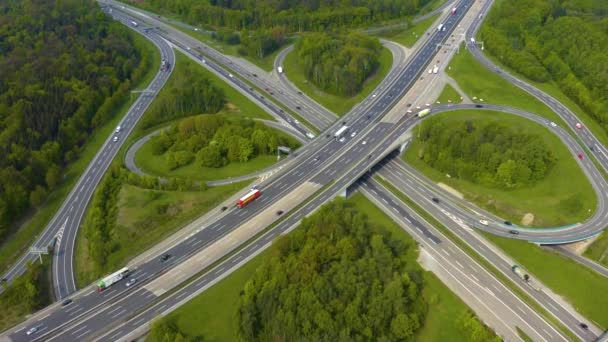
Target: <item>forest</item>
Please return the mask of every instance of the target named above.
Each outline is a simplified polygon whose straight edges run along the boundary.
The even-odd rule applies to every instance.
[[[407,264],[405,255],[408,248],[412,248],[368,220],[365,216],[343,201],[335,201],[324,206],[314,215],[304,219],[299,228],[275,241],[271,248],[271,254],[246,284],[241,294],[238,316],[240,336],[247,341],[361,341],[365,340],[388,341],[411,340],[424,321],[427,307],[422,295],[422,280],[417,265]]]
[[[480,34],[488,51],[502,62],[532,80],[540,82],[554,82],[562,91],[595,119],[608,132],[608,56],[605,51],[608,43],[608,1],[602,0],[573,1],[569,0],[513,0],[498,2],[490,12]]]
[[[518,132],[508,125],[497,122],[485,122],[481,123],[468,120],[455,124],[446,124],[441,117],[431,117],[420,124],[419,140],[423,144],[417,156],[430,166],[451,176],[491,187],[506,189],[512,189],[532,184],[543,179],[556,163],[556,158],[540,137]]]
[[[277,27],[284,27],[287,32],[320,31],[344,27],[358,27],[415,14],[432,0],[346,0],[342,1],[324,0],[259,0],[255,1],[245,0],[186,0],[176,1],[154,0],[144,0],[143,4],[138,0],[128,0],[135,5],[142,5],[155,11],[173,13],[193,24],[208,26],[214,29],[223,27],[238,31],[245,29],[253,30]]]
[[[298,62],[303,68],[306,78],[311,82],[328,93],[345,96],[351,96],[360,91],[366,79],[375,72],[379,64],[378,60],[382,47],[378,39],[354,32],[343,35],[337,35],[325,33],[314,33],[307,35],[297,43],[294,53],[298,55]]]
[[[299,146],[297,141],[280,134],[261,123],[249,119],[227,120],[219,115],[204,114],[199,116],[189,117],[184,119],[162,131],[160,135],[151,139],[153,155],[163,155],[169,170],[173,170],[179,167],[190,164],[196,160],[201,166],[219,168],[233,162],[246,162],[257,156],[276,153],[277,146],[286,146],[294,149]]]
[[[8,235],[11,226],[31,208],[39,206],[62,179],[63,168],[76,157],[92,131],[112,118],[116,108],[128,99],[128,92],[132,84],[140,79],[151,63],[150,57],[140,52],[126,28],[105,15],[94,1],[82,0],[57,1],[27,0],[23,1],[4,1],[0,3],[0,159],[0,241]]]

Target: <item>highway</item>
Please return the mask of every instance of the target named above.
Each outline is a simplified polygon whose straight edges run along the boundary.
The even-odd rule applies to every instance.
[[[56,214],[31,246],[39,248],[54,246],[55,250],[52,260],[53,284],[56,299],[63,299],[77,290],[73,274],[73,253],[77,232],[89,201],[96,187],[118,151],[138,121],[165,83],[171,73],[172,68],[168,71],[159,71],[147,88],[151,92],[142,94],[138,97],[120,122],[121,132],[111,134],[86,169]],[[27,262],[36,260],[37,256],[28,252],[19,259],[3,276],[9,284],[16,277],[25,272]],[[149,33],[146,37],[154,43],[168,63],[174,65],[174,53],[167,43],[154,33]],[[123,23],[138,32],[142,27],[134,27],[127,22]],[[117,142],[112,141],[112,137],[119,137]]]
[[[478,47],[478,45],[471,42],[471,38],[475,36],[483,22],[485,15],[480,15],[468,29],[466,33],[466,38],[465,42],[471,53],[481,64],[497,73],[506,80],[522,89],[538,99],[546,105],[558,115],[568,124],[572,131],[586,146],[590,150],[594,152],[593,156],[599,161],[604,170],[608,171],[608,151],[594,135],[589,129],[584,126],[580,129],[575,128],[576,123],[581,122],[573,112],[553,97],[546,93],[512,75],[492,62],[489,58],[484,55]],[[483,14],[487,12],[493,1],[489,0],[484,4]],[[581,146],[581,152],[584,152]]]
[[[242,210],[231,210],[218,221],[194,234],[191,239],[197,243],[189,241],[179,244],[168,251],[173,256],[172,260],[183,260],[194,252],[207,246],[221,236],[236,228],[240,223],[253,218],[259,212],[306,180],[319,184],[326,184],[342,174],[344,167],[374,149],[376,142],[383,138],[385,142],[380,149],[385,149],[388,144],[394,142],[401,132],[397,132],[398,125],[386,123],[378,123],[366,132],[365,128],[375,121],[400,98],[417,78],[422,69],[433,55],[435,44],[445,40],[466,11],[462,10],[459,15],[449,17],[445,23],[446,32],[434,32],[429,38],[429,42],[424,45],[385,90],[372,99],[368,99],[363,103],[370,107],[361,111],[369,114],[352,118],[348,118],[352,132],[358,132],[362,135],[366,133],[367,145],[336,142],[330,134],[327,138],[315,139],[311,145],[322,144],[316,153],[301,154],[299,165],[281,174],[269,184],[261,185],[265,195]],[[87,296],[74,298],[74,305],[54,311],[36,323],[48,329],[35,337],[40,338],[50,333],[65,337],[68,332],[62,330],[63,326],[75,318],[93,311],[96,317],[102,315],[96,307],[115,300],[126,292],[120,285],[103,294],[90,296],[90,292],[83,291]],[[142,283],[171,266],[174,261],[165,264],[153,259],[139,266],[137,276]],[[345,189],[350,180],[342,176],[340,183],[336,181],[334,185]],[[22,340],[26,337],[22,329],[11,335],[14,340]],[[101,318],[95,317],[96,325],[99,329],[108,325]],[[80,306],[80,311],[70,313],[65,311]],[[328,164],[334,166],[330,168],[326,166],[323,172],[317,170]],[[145,299],[146,302],[153,302],[153,296]],[[137,305],[129,305],[129,310],[137,308]],[[385,96],[390,90],[395,96]],[[112,312],[111,319],[116,319],[116,313]],[[387,136],[392,136],[394,140],[385,140]],[[467,7],[472,2],[465,1]],[[95,333],[94,329],[88,333]],[[465,8],[464,3],[460,8]],[[357,172],[364,170],[359,168]],[[370,157],[370,161],[375,159]]]

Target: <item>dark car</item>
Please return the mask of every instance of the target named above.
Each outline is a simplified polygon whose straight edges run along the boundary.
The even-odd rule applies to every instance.
[[[477,104],[474,106],[477,108],[483,108],[483,105]]]
[[[440,201],[438,198],[434,197],[432,199],[433,202],[437,203],[441,202]]]
[[[300,110],[302,108],[300,106],[296,106],[296,109]]]
[[[160,256],[159,260],[162,262],[167,261],[171,256],[170,254],[166,253],[164,254],[161,256]]]
[[[514,235],[518,235],[519,233],[519,231],[515,230],[510,230],[509,233]]]
[[[252,75],[255,77],[257,77],[257,74],[253,73]]]
[[[504,221],[504,224],[510,226],[513,224],[509,221]]]
[[[283,214],[283,210],[279,210],[275,213],[279,216]]]
[[[221,211],[224,211],[228,209],[228,207],[227,206],[223,206],[221,209]]]
[[[67,299],[62,302],[62,306],[66,306],[72,303],[72,299]]]
[[[297,94],[302,95],[302,92],[300,91],[297,92],[299,93]]]
[[[588,330],[588,326],[584,323],[580,323],[579,325],[581,328],[586,330],[587,328]]]

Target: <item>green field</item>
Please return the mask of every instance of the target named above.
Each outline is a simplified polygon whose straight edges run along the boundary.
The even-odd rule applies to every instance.
[[[222,280],[169,315],[169,319],[176,321],[180,330],[190,336],[202,336],[206,342],[238,341],[238,330],[236,313],[238,308],[240,292],[246,282],[254,273],[257,267],[262,264],[268,253],[263,252]],[[429,304],[425,324],[418,333],[416,341],[435,341],[446,340],[458,342],[468,340],[466,336],[460,329],[458,320],[469,308],[430,272],[423,272],[425,287],[422,292]],[[415,244],[412,238],[408,235],[378,208],[360,194],[356,194],[350,201],[362,212],[366,214],[374,223],[384,226],[409,245]],[[407,257],[418,267],[416,261],[418,251],[414,248],[409,248]]]
[[[597,324],[600,328],[605,329],[608,325],[608,296],[604,295],[608,292],[608,279],[588,268],[558,253],[542,249],[536,245],[523,241],[498,237],[484,232],[484,236],[494,243],[530,272],[532,276],[538,279],[569,302],[580,313]]]
[[[567,127],[565,123],[554,112],[541,102],[531,95],[505,80],[499,75],[487,69],[475,60],[473,56],[465,49],[461,46],[460,53],[455,55],[451,61],[447,70],[448,75],[454,78],[463,91],[471,98],[476,97],[484,102],[509,106],[523,109],[544,117],[550,120]]]
[[[109,269],[118,269],[123,266],[131,259],[151,247],[211,209],[215,207],[232,195],[244,188],[250,182],[241,182],[212,188],[198,192],[160,191],[150,190],[128,185],[123,185],[118,197],[116,227],[113,232],[113,241],[117,242],[108,258]],[[94,280],[91,275],[86,246],[86,237],[82,234],[78,234],[75,262],[76,276],[79,287],[85,286]]]
[[[266,155],[258,156],[245,163],[232,163],[220,168],[201,167],[195,159],[192,163],[173,170],[169,170],[165,162],[163,155],[157,156],[152,154],[152,145],[149,141],[141,147],[137,152],[135,158],[136,164],[145,172],[151,175],[166,177],[182,177],[194,180],[210,181],[211,180],[218,180],[250,174],[268,167],[277,162],[276,155]]]
[[[406,28],[393,28],[382,31],[374,35],[396,42],[403,45],[407,47],[412,47],[419,39],[421,35],[424,35],[424,33],[434,22],[440,16],[437,14],[414,24],[410,27]]]
[[[5,270],[28,248],[35,238],[46,226],[63,202],[97,152],[106,141],[129,108],[132,102],[126,102],[120,107],[116,109],[114,118],[91,133],[88,142],[83,146],[77,159],[69,164],[64,171],[64,178],[54,191],[50,193],[45,203],[28,218],[15,233],[0,245],[0,270]],[[135,85],[132,89],[141,89],[146,87],[156,74],[160,66],[160,54],[154,45],[140,35],[134,34],[134,39],[137,45],[142,46],[151,56],[152,62],[147,72],[139,83]]]
[[[596,261],[607,267],[608,267],[608,235],[605,230],[587,249],[584,254],[584,256]]]
[[[442,104],[453,103],[460,103],[462,102],[460,93],[454,89],[451,85],[446,83],[437,101],[438,102]]]
[[[414,141],[403,156],[404,160],[436,182],[441,182],[447,184],[461,192],[467,199],[488,210],[519,225],[524,214],[532,213],[534,217],[533,227],[556,227],[583,221],[590,217],[596,210],[597,202],[594,191],[571,154],[556,136],[545,127],[531,122],[525,119],[512,115],[488,111],[458,111],[439,115],[449,123],[456,123],[470,119],[480,122],[499,121],[504,124],[508,124],[523,133],[540,136],[547,145],[553,147],[552,151],[557,161],[545,179],[532,186],[513,190],[505,190],[483,187],[473,183],[453,178],[449,178],[444,174],[429,167],[416,156],[420,146],[418,142]]]
[[[346,97],[329,94],[319,89],[307,80],[301,67],[298,62],[296,53],[292,52],[287,55],[284,62],[285,75],[303,92],[335,114],[342,116],[368,96],[386,76],[390,70],[393,62],[392,58],[392,54],[388,49],[383,47],[379,60],[380,65],[375,73],[367,79],[360,94],[350,97]]]

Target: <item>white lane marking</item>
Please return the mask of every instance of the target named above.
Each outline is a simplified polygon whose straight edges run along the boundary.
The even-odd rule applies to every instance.
[[[460,267],[464,269],[464,267],[459,261],[455,261],[456,264]]]
[[[78,309],[68,314],[70,316],[72,316],[79,312],[83,310],[83,307],[79,307]]]
[[[75,334],[85,329],[87,329],[87,325],[85,323],[83,326],[78,329],[75,330],[71,332],[71,334]]]
[[[449,257],[449,254],[447,250],[445,249],[440,250],[447,256]]]
[[[47,313],[49,314],[45,315],[37,320],[38,322],[48,317],[48,315],[49,317],[51,313]]]
[[[470,274],[470,277],[474,279],[477,283],[479,283],[479,279],[475,276],[476,275]]]
[[[122,330],[120,330],[118,331],[113,334],[107,337],[111,340],[115,340],[114,337],[116,337],[121,334],[122,334]]]
[[[107,312],[108,315],[111,314],[116,311],[122,309],[122,307],[121,306],[117,306],[117,307]]]
[[[81,334],[77,336],[76,335],[76,339],[79,339],[84,336],[90,333],[91,331],[91,329],[88,330]]]

